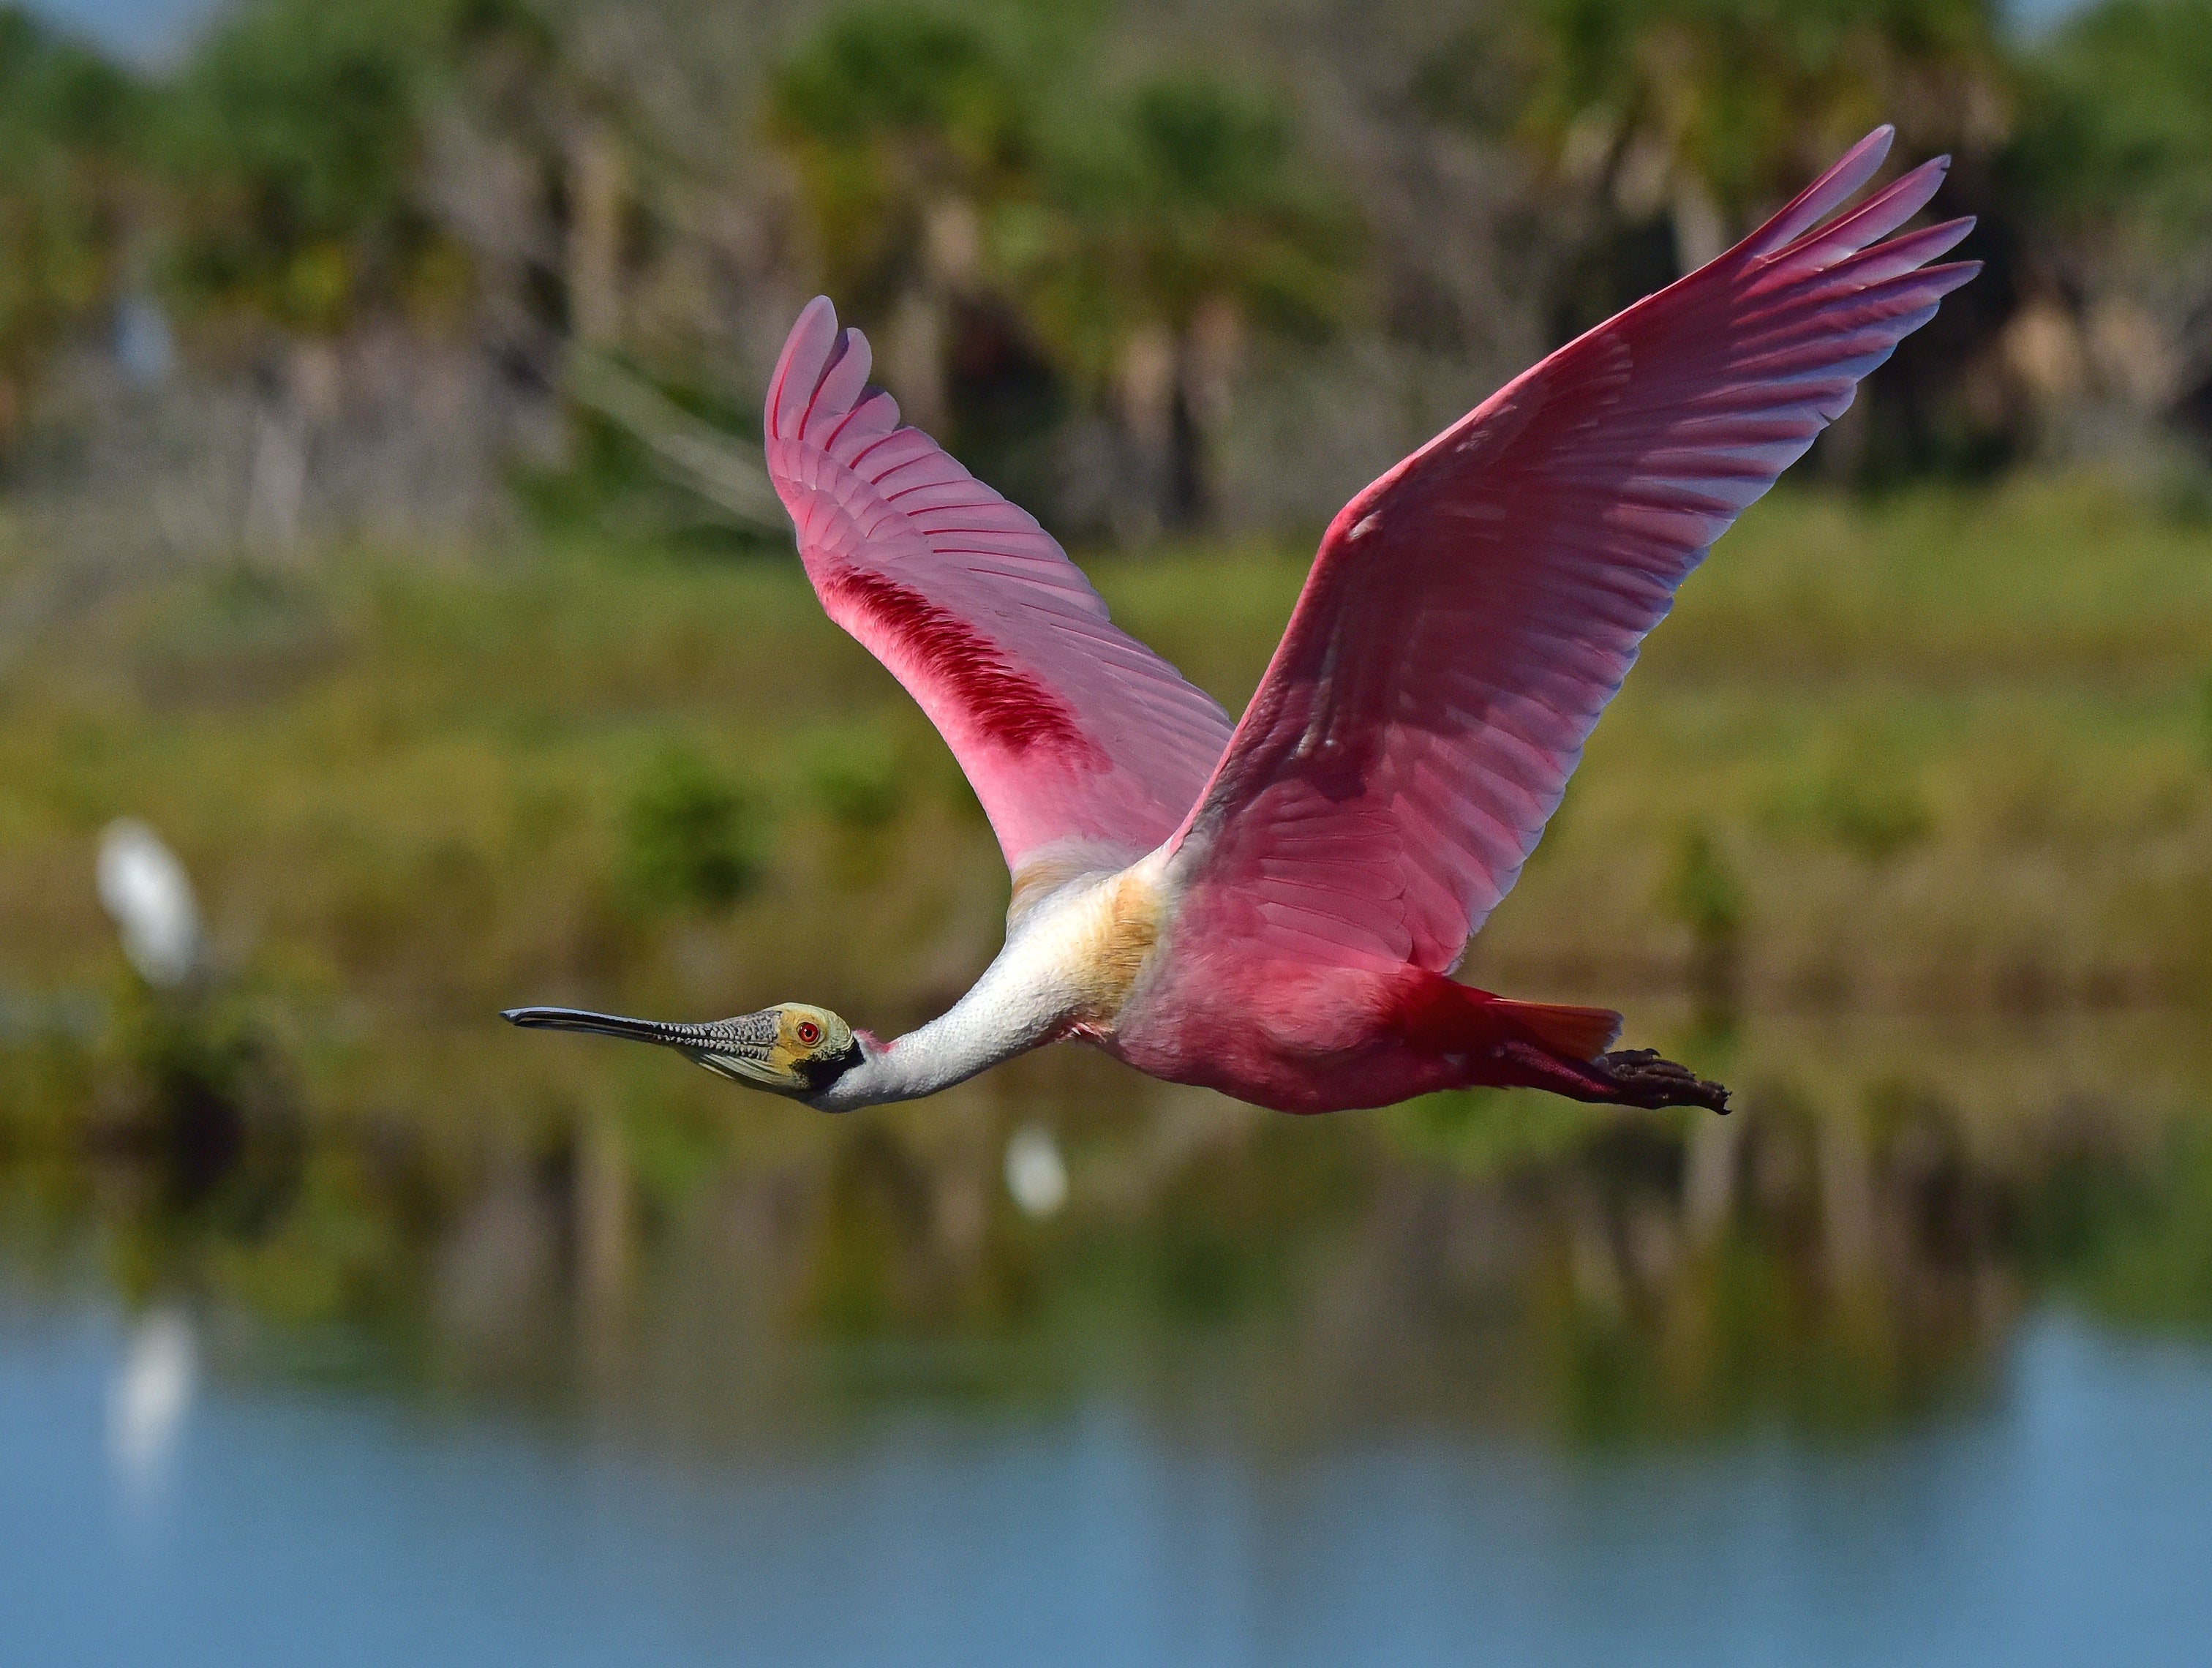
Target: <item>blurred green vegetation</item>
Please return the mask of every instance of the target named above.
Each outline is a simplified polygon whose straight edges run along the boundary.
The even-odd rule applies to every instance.
[[[2024,79],[2025,115],[2017,165],[2048,198],[2054,213],[2112,234],[2146,238],[2188,255],[2200,253],[2212,212],[2212,8],[2197,0],[2110,0],[2068,21],[2048,51],[2030,60]]]
[[[1055,406],[1014,372],[992,390],[940,387],[912,373],[945,355],[1042,356],[1034,367],[1084,400],[1111,404],[1131,436],[1156,453],[1155,511],[1170,526],[1196,521],[1206,509],[1206,453],[1242,321],[1291,335],[1324,335],[1348,306],[1358,248],[1352,207],[1304,166],[1289,106],[1271,90],[1188,66],[1164,70],[1120,88],[1095,74],[1108,15],[876,3],[832,13],[775,76],[769,94],[768,137],[794,161],[827,284],[853,319],[886,335],[893,356],[902,356],[908,415],[990,466],[1014,437],[1050,423]]]
[[[2006,129],[2014,80],[2045,57],[2009,40],[2000,8],[1980,0],[1905,0],[1902,4],[1828,0],[1779,7],[1757,0],[1531,0],[1531,3],[1481,8],[1424,62],[1415,84],[1420,98],[1442,118],[1534,145],[1559,184],[1573,190],[1599,186],[1619,212],[1609,238],[1662,228],[1680,268],[1709,260],[1841,149],[1882,120],[1895,123],[1909,149],[1985,156]],[[1560,321],[1563,328],[1587,328],[1621,304],[1589,267],[1560,299],[1567,308],[1595,312]]]
[[[765,835],[754,794],[690,752],[672,749],[658,756],[641,771],[628,801],[624,826],[628,875],[633,892],[647,906],[687,905],[713,910],[725,910],[759,879]]]
[[[359,306],[397,299],[435,256],[435,234],[409,198],[424,108],[422,76],[440,45],[440,9],[402,3],[301,9],[265,1],[235,9],[212,31],[164,104],[156,155],[177,193],[179,228],[172,259],[177,292],[199,307],[250,309],[287,328],[317,335],[336,331]]]
[[[129,78],[83,46],[58,39],[13,7],[0,10],[0,454],[3,454],[22,417],[27,383],[65,332],[108,302],[120,277],[118,233],[130,195],[128,180],[134,130],[143,113]]]

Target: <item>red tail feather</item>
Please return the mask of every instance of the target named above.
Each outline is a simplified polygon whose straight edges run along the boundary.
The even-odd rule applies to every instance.
[[[1528,1002],[1496,999],[1503,1017],[1520,1026],[1530,1040],[1559,1055],[1576,1060],[1592,1060],[1609,1048],[1620,1035],[1623,1016],[1613,1010],[1575,1005]]]
[[[1474,1053],[1507,1041],[1528,1042],[1565,1058],[1589,1061],[1604,1051],[1619,1035],[1622,1017],[1613,1010],[1571,1005],[1519,1001],[1495,995],[1422,970],[1408,969],[1409,983],[1400,999],[1397,1018],[1400,1032],[1414,1047],[1447,1054]]]

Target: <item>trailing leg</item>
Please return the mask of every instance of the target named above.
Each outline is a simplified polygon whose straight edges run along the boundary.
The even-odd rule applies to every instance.
[[[1615,1050],[1584,1061],[1565,1058],[1530,1044],[1510,1040],[1498,1045],[1475,1081],[1497,1086],[1536,1087],[1586,1102],[1655,1109],[1674,1105],[1697,1105],[1723,1114],[1729,1111],[1729,1091],[1720,1084],[1700,1079],[1681,1064],[1665,1059],[1652,1049]]]

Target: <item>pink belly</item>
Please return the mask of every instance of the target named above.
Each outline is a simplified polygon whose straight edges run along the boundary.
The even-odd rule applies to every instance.
[[[1138,995],[1102,1046],[1134,1068],[1164,1080],[1211,1087],[1237,1099],[1279,1111],[1306,1114],[1376,1106],[1468,1081],[1464,1061],[1408,1046],[1401,1036],[1402,995],[1412,970],[1395,964],[1351,968],[1243,961],[1171,970]]]

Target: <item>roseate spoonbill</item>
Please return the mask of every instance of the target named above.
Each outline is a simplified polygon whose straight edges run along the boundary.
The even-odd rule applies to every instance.
[[[833,1111],[930,1094],[1045,1042],[1081,1038],[1143,1071],[1293,1112],[1368,1107],[1450,1086],[1532,1086],[1586,1101],[1726,1109],[1726,1091],[1650,1050],[1610,1051],[1620,1016],[1603,1008],[1509,1001],[1447,977],[1539,840],[1595,721],[1682,581],[1715,540],[1849,405],[1856,386],[1979,265],[1929,265],[1971,229],[1966,218],[1891,237],[1936,194],[1948,159],[1923,163],[1847,214],[1836,212],[1877,173],[1893,136],[1881,128],[1727,253],[1551,355],[1361,491],[1331,522],[1280,645],[1240,722],[1110,621],[1102,600],[1037,522],[970,476],[868,384],[868,344],[819,297],[801,313],[773,375],[764,411],[768,466],[825,611],[897,676],[951,745],[990,819],[1012,874],[1006,945],[971,989],[939,1019],[885,1043],[821,1007],[790,1001],[718,1022],[680,1025],[544,1007],[509,1011],[514,1023],[656,1042],[726,1076]]]

